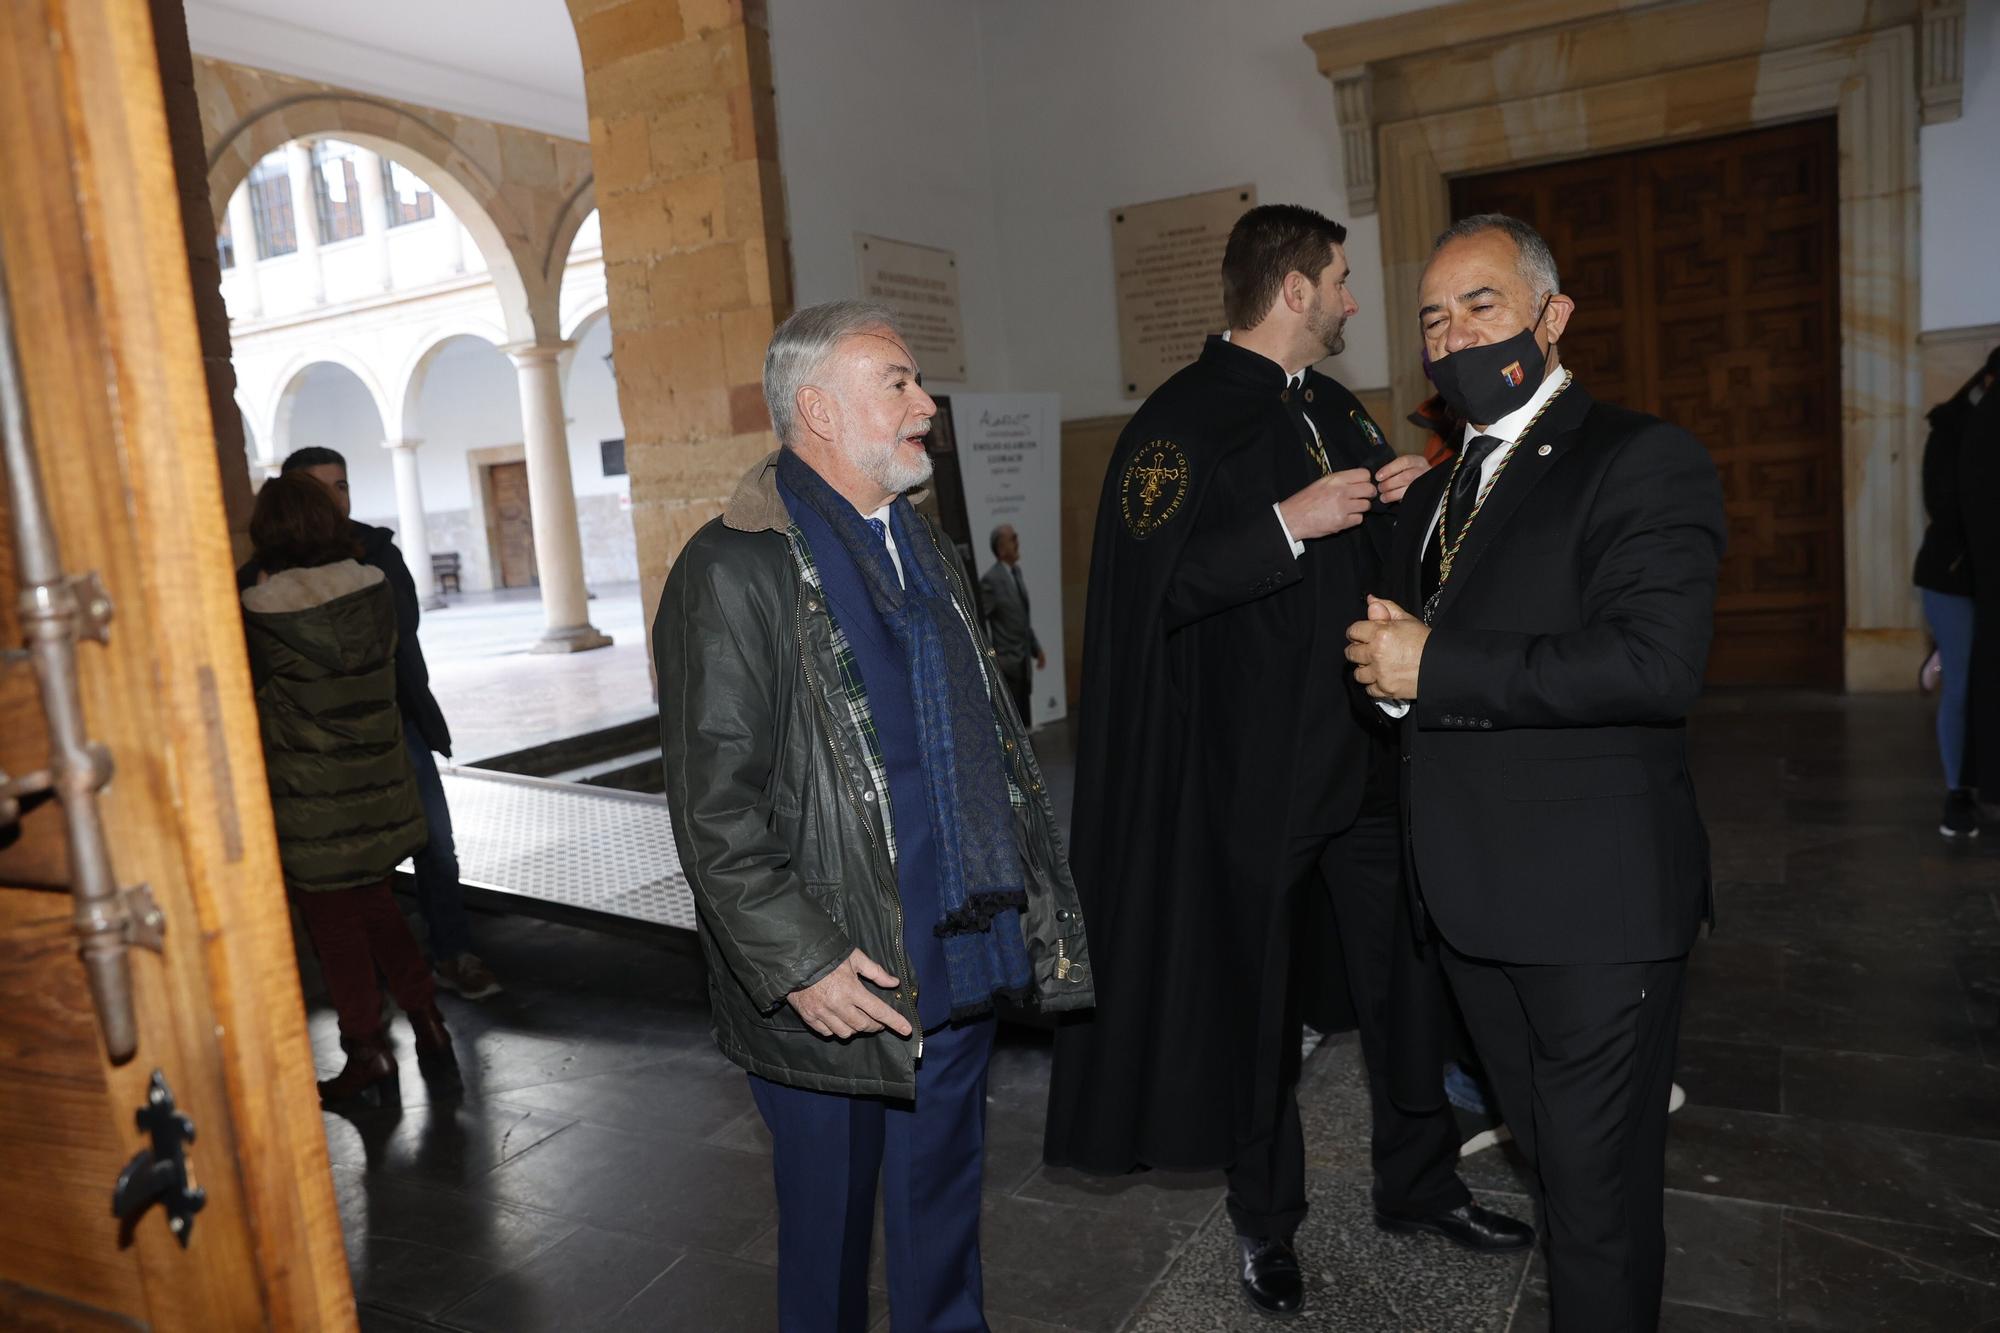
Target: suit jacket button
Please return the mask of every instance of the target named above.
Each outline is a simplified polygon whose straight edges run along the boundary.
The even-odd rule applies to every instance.
[[[1480,728],[1490,730],[1492,727],[1492,723],[1490,719],[1480,719]]]

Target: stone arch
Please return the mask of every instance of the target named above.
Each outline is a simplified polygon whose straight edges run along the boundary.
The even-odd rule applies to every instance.
[[[559,291],[575,238],[586,220],[598,208],[596,178],[594,173],[584,179],[562,207],[544,253],[545,270],[552,275],[554,287]]]
[[[393,419],[390,402],[373,370],[344,349],[329,345],[315,348],[294,358],[274,380],[267,440],[271,459],[281,460],[292,451],[292,414],[307,372],[317,365],[331,364],[347,372],[360,382],[369,395],[386,438]]]
[[[452,342],[468,338],[486,343],[498,351],[510,342],[503,331],[477,319],[467,318],[438,327],[426,333],[401,370],[396,381],[399,387],[394,403],[397,412],[393,419],[384,418],[392,439],[400,440],[409,437],[429,374],[440,351]]]
[[[595,324],[608,318],[609,312],[608,298],[599,298],[585,306],[568,321],[562,335],[564,342],[576,343],[592,330]]]
[[[484,257],[501,301],[510,341],[530,341],[554,337],[558,320],[554,286],[528,226],[490,176],[435,125],[396,104],[359,94],[327,92],[297,96],[265,105],[214,138],[208,153],[210,199],[216,217],[226,216],[230,199],[259,159],[291,142],[318,137],[338,138],[394,159],[424,178],[472,235]],[[587,183],[578,194],[594,194]]]

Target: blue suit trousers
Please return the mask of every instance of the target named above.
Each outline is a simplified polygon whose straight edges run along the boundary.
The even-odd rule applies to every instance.
[[[979,1229],[988,1065],[997,1024],[991,1020],[945,1026],[925,1035],[914,1102],[809,1091],[750,1076],[751,1091],[774,1140],[774,1170],[779,1209],[779,1313],[783,1333],[860,1333],[869,1327],[869,1264],[878,1182],[882,1191],[889,1300],[895,1328],[926,1333],[984,1333]],[[862,1040],[896,1040],[890,1034]]]

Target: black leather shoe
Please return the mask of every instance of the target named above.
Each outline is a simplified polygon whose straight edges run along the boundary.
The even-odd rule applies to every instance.
[[[1517,1251],[1532,1246],[1536,1236],[1532,1226],[1473,1203],[1467,1203],[1449,1211],[1416,1218],[1396,1216],[1378,1210],[1375,1217],[1379,1228],[1390,1232],[1436,1234],[1463,1248],[1477,1252],[1498,1253]]]
[[[1240,1280],[1247,1299],[1260,1314],[1275,1318],[1290,1318],[1299,1314],[1304,1304],[1302,1275],[1296,1254],[1291,1245],[1282,1241],[1266,1240],[1238,1235],[1241,1263]]]

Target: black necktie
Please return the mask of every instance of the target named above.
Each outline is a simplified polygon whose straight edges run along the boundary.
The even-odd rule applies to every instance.
[[[1017,565],[1010,567],[1024,614],[1029,608],[1028,595],[1023,577]]]
[[[1467,442],[1451,482],[1449,501],[1426,548],[1423,563],[1423,596],[1426,603],[1436,593],[1441,582],[1441,557],[1449,526],[1457,539],[1461,540],[1481,487],[1481,475],[1484,462],[1504,441],[1496,437],[1480,435]]]

